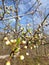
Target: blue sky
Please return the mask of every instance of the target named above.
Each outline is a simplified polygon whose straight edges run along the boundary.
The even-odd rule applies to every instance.
[[[39,11],[40,11],[42,12],[39,12],[43,14],[41,15],[37,12],[32,16],[33,15],[29,15],[23,16],[19,22],[20,22],[21,25],[22,23],[25,28],[27,21],[32,24],[34,22],[35,25],[33,26],[36,28],[39,26],[35,24],[39,24],[41,22],[41,18],[43,21],[44,17],[44,14],[46,16],[48,14],[49,10],[49,0],[41,0],[39,1],[43,4],[40,6],[39,7]],[[37,0],[21,0],[18,6],[18,14],[21,15],[23,14],[31,8],[30,12],[31,11],[33,10],[34,12],[35,7],[36,9],[37,3],[36,4],[32,9],[31,7],[35,2]],[[5,4],[5,5],[9,6],[12,5],[14,9],[13,1],[11,0],[4,0],[6,1]],[[15,19],[10,20],[12,21],[11,25],[14,26],[15,24]],[[3,26],[0,22],[0,26],[3,27]],[[2,4],[0,0],[0,6]],[[11,14],[12,17],[14,14]],[[8,16],[9,16],[9,15],[8,14]]]

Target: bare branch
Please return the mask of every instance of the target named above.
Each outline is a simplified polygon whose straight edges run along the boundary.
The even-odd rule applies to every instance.
[[[14,19],[12,18],[22,17],[26,15],[32,14],[32,15],[37,11],[38,7],[36,7],[35,11],[28,12],[25,14],[20,15],[11,17],[5,18],[3,18],[3,20]],[[40,3],[39,6],[41,5]]]
[[[0,55],[0,59],[5,59],[11,56],[10,55],[10,54],[6,55]],[[20,53],[21,52],[17,52],[15,56],[14,54],[14,57],[17,57]]]
[[[43,24],[49,15],[49,12],[47,15],[41,23],[42,24],[38,25],[37,31],[38,30],[43,26]],[[38,32],[36,31],[35,31],[33,36]]]

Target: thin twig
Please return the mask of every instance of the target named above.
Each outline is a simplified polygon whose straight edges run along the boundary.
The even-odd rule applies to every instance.
[[[26,15],[32,14],[32,15],[36,12],[38,8],[41,4],[41,3],[36,7],[35,11],[28,12],[25,14],[20,15],[11,17],[5,18],[3,18],[3,20],[7,20],[19,17],[22,17]]]

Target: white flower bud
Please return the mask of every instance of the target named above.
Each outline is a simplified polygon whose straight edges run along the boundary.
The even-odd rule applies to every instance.
[[[6,37],[4,37],[4,41],[7,41],[9,39]]]
[[[7,60],[6,65],[11,65],[10,61],[8,61]]]
[[[20,60],[24,60],[24,56],[22,54],[20,57]]]
[[[29,54],[27,51],[26,53],[27,57]]]
[[[23,40],[22,43],[25,44],[26,44],[26,41]]]
[[[27,46],[24,46],[25,49],[27,49]]]
[[[6,45],[10,45],[11,44],[9,40],[7,40],[6,43]]]

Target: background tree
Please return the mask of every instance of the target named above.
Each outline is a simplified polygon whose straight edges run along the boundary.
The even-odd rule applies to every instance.
[[[41,36],[41,33],[45,33],[44,30],[43,26],[44,27],[47,26],[48,25],[49,25],[49,24],[47,24],[45,23],[45,19],[46,21],[49,15],[49,12],[47,12],[45,13],[46,8],[43,8],[45,10],[42,10],[42,4],[43,5],[41,1],[39,0],[34,0],[36,1],[30,0],[26,0],[28,1],[22,0],[1,0],[0,3],[1,1],[0,12],[0,22],[1,22],[3,26],[0,27],[0,28],[3,33],[3,37],[2,42],[4,39],[4,37],[8,37],[9,41],[8,39],[8,43],[11,39],[16,39],[18,42],[17,43],[18,45],[20,40],[21,42],[23,40],[26,41],[26,45],[28,45],[28,43],[30,40],[32,44],[33,41],[36,46],[36,43],[34,42],[39,42],[40,38],[39,33]],[[23,26],[22,28],[22,24],[23,22]],[[21,40],[19,39],[20,37],[21,39]],[[14,22],[13,24],[11,23]],[[37,39],[36,37],[37,34]],[[28,37],[31,36],[30,38]],[[24,20],[21,20],[22,19]],[[14,49],[15,51],[15,48]]]

